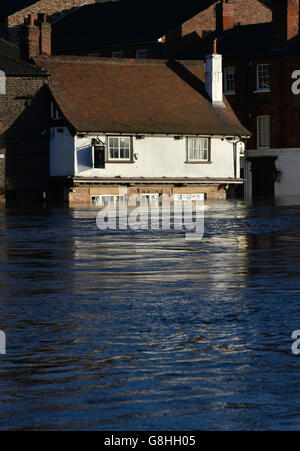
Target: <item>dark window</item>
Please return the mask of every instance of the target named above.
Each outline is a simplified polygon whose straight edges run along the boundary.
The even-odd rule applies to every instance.
[[[103,146],[95,146],[94,149],[94,168],[104,169],[105,167],[105,147]]]

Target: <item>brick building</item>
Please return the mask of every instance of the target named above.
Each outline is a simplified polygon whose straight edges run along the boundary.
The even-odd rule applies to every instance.
[[[0,69],[6,78],[2,80],[2,88],[0,98],[0,199],[2,204],[5,200],[16,200],[21,201],[42,200],[47,194],[49,175],[49,97],[47,87],[48,74],[36,66],[18,58],[18,49],[10,43],[0,40]],[[36,32],[37,27],[27,26],[23,34],[29,44],[31,43],[32,32]],[[27,51],[28,61],[32,56]],[[33,50],[33,45],[28,46]]]
[[[214,32],[217,26],[220,30],[229,26],[230,20],[234,26],[252,24],[271,21],[272,17],[269,0],[234,0],[233,3],[221,2],[214,0],[190,1],[185,3],[168,0],[161,1],[155,0],[148,2],[148,6],[138,0],[122,0],[115,3],[110,2],[102,4],[88,5],[57,22],[53,28],[53,51],[57,54],[92,55],[106,57],[143,58],[162,58],[166,57],[185,58],[190,49],[201,44],[202,38]],[[228,16],[233,13],[233,19]],[[225,19],[223,24],[221,17]]]
[[[272,5],[273,22],[234,26],[234,16],[233,9],[227,9],[227,27],[222,30],[216,29],[214,33],[203,38],[200,45],[189,47],[185,57],[194,58],[204,58],[213,38],[218,37],[218,49],[224,58],[224,92],[238,117],[244,126],[251,131],[253,137],[249,140],[247,155],[245,162],[246,192],[247,196],[269,196],[300,195],[299,175],[300,171],[300,133],[298,125],[300,118],[300,100],[297,88],[300,66],[299,7],[299,0],[273,0]]]

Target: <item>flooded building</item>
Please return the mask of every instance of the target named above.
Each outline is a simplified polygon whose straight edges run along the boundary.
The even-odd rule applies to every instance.
[[[50,171],[53,188],[56,192],[57,199],[66,201],[70,204],[82,203],[89,204],[101,196],[117,196],[119,185],[128,187],[130,193],[150,195],[167,194],[204,194],[211,199],[225,199],[228,193],[244,183],[240,175],[239,154],[249,133],[240,123],[223,95],[222,84],[222,56],[216,53],[216,47],[213,53],[206,58],[206,65],[203,61],[121,60],[67,56],[37,57],[34,62],[50,74],[49,88],[52,96],[50,142]]]

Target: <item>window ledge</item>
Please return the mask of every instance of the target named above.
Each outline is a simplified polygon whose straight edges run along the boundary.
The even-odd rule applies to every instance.
[[[136,161],[127,160],[123,161],[125,160],[109,160],[105,162],[107,163],[105,164],[134,164],[135,162]]]
[[[262,90],[258,90],[252,91],[255,93],[270,93],[271,91],[271,89],[260,89]]]
[[[185,161],[185,164],[211,164],[214,162],[210,161]]]
[[[224,92],[224,95],[236,95],[236,92],[234,91],[227,91],[229,92]]]

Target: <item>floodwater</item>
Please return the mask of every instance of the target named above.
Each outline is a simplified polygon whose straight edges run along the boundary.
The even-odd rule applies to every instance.
[[[300,329],[300,199],[245,204],[241,201],[209,202],[205,214],[205,235],[202,241],[186,241],[182,231],[99,231],[95,224],[95,209],[1,209],[0,214],[0,288],[1,292],[0,329],[6,333],[7,344],[6,355],[0,355],[0,430],[53,430],[169,430],[300,430],[300,357],[292,354],[292,332]]]

